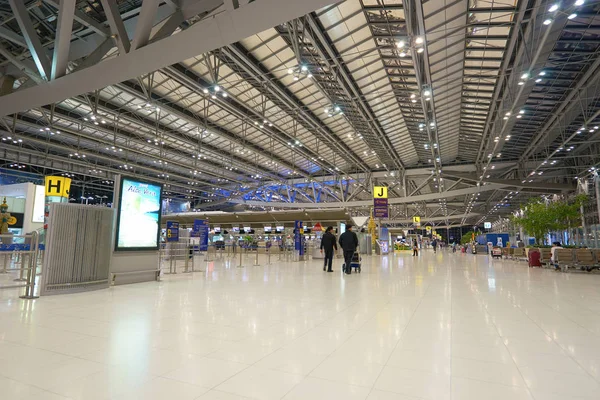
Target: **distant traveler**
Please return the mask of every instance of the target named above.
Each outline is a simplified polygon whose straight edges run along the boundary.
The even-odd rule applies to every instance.
[[[418,256],[418,244],[416,239],[413,239],[413,256]]]
[[[434,253],[436,253],[437,247],[437,241],[435,238],[431,243],[431,244],[433,248]]]
[[[561,268],[560,267],[558,263],[556,261],[555,251],[558,249],[563,249],[560,242],[553,242],[551,249],[551,259],[550,257],[551,263],[557,270]]]
[[[324,250],[324,262],[323,271],[326,271],[326,267],[328,267],[327,272],[333,272],[332,268],[332,264],[334,255],[334,248],[337,252],[338,249],[335,236],[332,232],[334,227],[328,226],[322,238],[320,246],[321,254]]]
[[[352,231],[353,227],[351,224],[348,224],[345,231],[341,236],[340,234],[339,243],[343,251],[345,264],[345,273],[350,275],[351,271],[351,264],[353,256],[358,246],[358,238],[356,234]]]

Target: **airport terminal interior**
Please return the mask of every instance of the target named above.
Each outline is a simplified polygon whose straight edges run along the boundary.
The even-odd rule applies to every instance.
[[[0,0],[0,400],[476,400],[600,400],[600,0]]]

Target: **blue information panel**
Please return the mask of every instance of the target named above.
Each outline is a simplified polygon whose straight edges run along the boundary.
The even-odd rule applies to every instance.
[[[208,244],[209,224],[207,220],[194,220],[193,230],[199,239],[199,251],[208,251]]]
[[[299,251],[299,255],[304,255],[303,236],[304,231],[303,226],[303,222],[301,221],[295,221],[294,227],[295,251]]]
[[[374,199],[374,207],[373,214],[374,218],[385,219],[389,218],[388,211],[388,200],[386,197],[385,199],[381,198],[378,198]]]
[[[167,221],[166,224],[167,229],[166,230],[166,241],[169,242],[178,242],[179,240],[179,222],[171,221]]]

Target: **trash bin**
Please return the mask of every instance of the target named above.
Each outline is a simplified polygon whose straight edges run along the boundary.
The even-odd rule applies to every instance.
[[[528,261],[529,267],[540,267],[542,266],[541,261],[541,254],[539,250],[530,250],[528,253]]]

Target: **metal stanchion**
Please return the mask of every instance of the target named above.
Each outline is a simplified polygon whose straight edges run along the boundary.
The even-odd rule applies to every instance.
[[[206,257],[205,261],[207,262],[214,261],[210,259],[210,246],[211,248],[210,244],[207,248],[206,253]]]
[[[172,246],[171,243],[167,243],[165,247],[165,254],[168,256],[169,260],[169,272],[165,273],[166,274],[175,274],[177,273],[176,266],[176,260],[174,259]]]
[[[32,254],[33,249],[32,248],[33,244],[30,244],[30,249],[29,254],[23,254],[23,256],[21,259],[22,261],[20,267],[19,278],[14,279],[14,281],[26,281],[25,277],[24,276],[25,267],[26,265],[30,265],[32,264],[33,252]],[[27,263],[24,261],[28,261]]]
[[[37,272],[37,257],[39,245],[39,236],[35,230],[32,234],[31,242],[34,247],[33,257],[30,257],[27,278],[27,283],[25,289],[25,293],[22,297],[21,295],[20,298],[25,299],[35,299],[40,297],[35,295],[35,283]]]
[[[243,253],[240,248],[239,255],[239,263],[238,268],[243,268],[242,260],[243,254]]]
[[[191,250],[191,262],[192,266],[191,271],[192,273],[195,272],[195,251],[194,244],[192,243],[190,248]]]
[[[187,246],[185,247],[184,256],[184,273],[188,273],[192,271],[189,271],[189,246]]]
[[[270,248],[268,248],[266,249],[267,255],[267,265],[271,265],[271,255]]]
[[[4,259],[2,271],[0,271],[1,274],[6,274],[8,273],[7,268],[8,263],[9,255],[10,254],[6,253],[2,255],[5,257],[3,257]]]
[[[254,266],[260,266],[259,261],[259,247],[257,246],[256,250],[256,254],[254,264]]]

